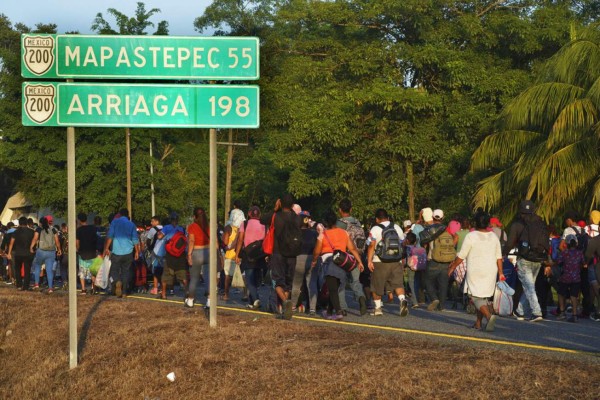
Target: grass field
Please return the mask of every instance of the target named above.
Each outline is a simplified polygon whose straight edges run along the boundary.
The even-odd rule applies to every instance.
[[[305,323],[226,312],[219,315],[219,329],[210,329],[201,308],[190,310],[169,304],[91,296],[79,296],[80,367],[71,371],[68,367],[68,301],[66,296],[20,292],[2,286],[0,290],[0,399],[288,399],[369,399],[439,398],[448,399],[549,398],[600,399],[600,365],[597,360],[562,359],[540,352],[503,351],[479,346],[460,346],[402,336],[350,331],[330,326],[316,326]],[[165,376],[175,371],[176,380],[171,383]]]

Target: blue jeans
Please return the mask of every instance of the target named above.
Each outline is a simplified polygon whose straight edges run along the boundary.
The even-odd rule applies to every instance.
[[[518,271],[517,269],[518,276],[523,288],[523,293],[519,301],[517,312],[518,314],[525,315],[530,312],[536,316],[541,316],[542,312],[538,300],[535,289],[535,282],[541,266],[540,262],[529,261],[522,258],[518,258],[517,263]]]
[[[248,303],[253,304],[255,300],[259,300],[258,290],[257,283],[259,279],[262,279],[262,269],[258,268],[250,268],[244,270],[245,276],[246,286],[248,290],[249,297],[248,298]]]
[[[353,291],[357,301],[361,297],[365,297],[364,291],[359,279],[360,275],[360,271],[358,267],[357,267],[349,273],[347,273],[347,280],[350,282],[352,291]],[[338,292],[339,293],[340,305],[342,310],[347,310],[348,308],[346,300],[345,291],[345,285],[340,285]]]
[[[56,257],[56,251],[52,250],[52,251],[37,249],[33,263],[34,274],[35,284],[39,286],[41,270],[41,265],[45,263],[49,289],[53,289],[53,284],[54,272],[53,270]]]

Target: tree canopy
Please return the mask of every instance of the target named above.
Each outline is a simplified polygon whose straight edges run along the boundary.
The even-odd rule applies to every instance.
[[[248,205],[269,206],[286,190],[295,195],[303,207],[317,213],[331,207],[343,197],[349,197],[359,218],[370,217],[376,207],[384,207],[397,219],[416,216],[416,210],[428,206],[445,209],[447,215],[470,212],[474,201],[494,212],[504,212],[514,207],[511,194],[524,194],[527,169],[514,167],[521,150],[542,142],[513,110],[546,93],[562,93],[552,104],[539,104],[535,110],[542,113],[560,106],[573,109],[563,122],[580,128],[593,122],[588,112],[595,97],[591,72],[578,77],[580,67],[597,68],[590,43],[577,45],[588,50],[560,50],[575,33],[597,20],[600,1],[575,1],[355,0],[334,1],[216,0],[193,22],[197,32],[260,37],[261,129],[236,132],[237,140],[249,140],[249,148],[235,149],[232,195]],[[0,145],[1,169],[14,177],[15,189],[24,190],[35,203],[64,211],[66,204],[64,131],[56,129],[26,128],[20,125],[19,34],[29,28],[10,24],[7,18],[0,19],[2,78],[0,82],[0,121],[8,140]],[[154,162],[158,210],[189,212],[193,206],[208,204],[208,148],[206,131],[132,129],[134,216],[149,218],[149,162]],[[122,129],[77,129],[78,204],[87,210],[108,213],[124,204],[124,149]],[[108,22],[99,12],[91,29],[102,34],[146,34],[158,9],[147,10],[140,2],[133,18],[111,8],[108,13],[117,23]],[[582,63],[553,70],[544,63],[557,52],[554,61],[588,54]],[[504,186],[477,186],[477,181],[509,169],[502,177]],[[567,77],[575,79],[568,88],[547,90],[530,88],[558,79],[563,86]],[[557,173],[551,160],[537,180],[550,179]],[[574,132],[551,144],[562,147],[577,139]],[[535,185],[529,194],[536,197],[553,187]],[[538,135],[549,135],[555,119],[546,121]],[[168,34],[168,24],[162,20],[153,34]],[[150,141],[159,149],[152,160],[147,153]],[[220,152],[220,183],[224,178],[224,152]],[[502,135],[501,130],[522,131],[514,137]],[[594,172],[587,171],[587,182],[595,182]],[[557,212],[562,206],[553,205],[548,212]],[[509,174],[520,172],[520,180]]]

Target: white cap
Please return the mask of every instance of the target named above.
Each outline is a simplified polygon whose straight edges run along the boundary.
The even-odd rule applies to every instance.
[[[12,223],[16,226],[20,225],[19,224],[19,220],[17,219],[13,220]]]
[[[406,228],[411,226],[412,224],[413,223],[409,220],[405,220],[403,223],[403,227]]]
[[[438,220],[442,220],[444,217],[444,213],[441,209],[437,209],[433,211],[433,218]]]

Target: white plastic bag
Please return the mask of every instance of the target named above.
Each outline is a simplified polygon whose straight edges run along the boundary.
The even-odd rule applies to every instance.
[[[100,288],[104,289],[108,286],[110,273],[111,262],[109,257],[104,257],[103,263],[98,271],[95,281],[95,285]]]
[[[513,309],[513,301],[512,297],[515,292],[507,283],[503,281],[499,281],[496,285],[493,304],[494,312],[501,316],[508,316],[512,315]]]

